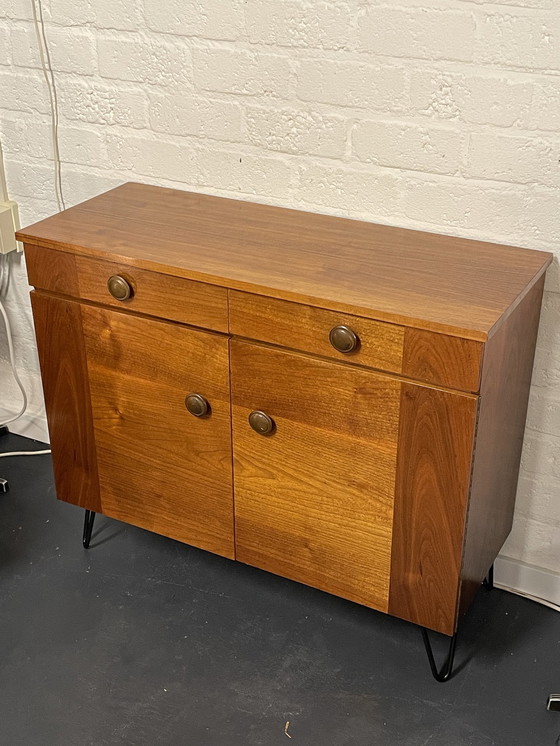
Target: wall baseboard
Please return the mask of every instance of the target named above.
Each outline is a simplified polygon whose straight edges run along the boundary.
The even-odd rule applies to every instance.
[[[46,419],[44,415],[30,412],[25,412],[19,419],[8,425],[10,432],[19,435],[48,444],[50,441]]]
[[[526,563],[504,556],[499,556],[495,563],[495,582],[497,586],[504,587],[551,603],[560,606],[560,573]]]

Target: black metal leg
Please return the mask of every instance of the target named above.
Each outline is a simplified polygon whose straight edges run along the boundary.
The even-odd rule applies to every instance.
[[[94,511],[86,510],[85,511],[84,525],[83,532],[83,544],[84,548],[88,548],[90,543],[93,527],[96,513]]]
[[[440,670],[438,670],[434,657],[427,629],[422,627],[422,634],[432,673],[437,682],[446,682],[452,677],[454,659],[457,640],[457,633],[451,637],[447,654],[445,661]]]
[[[483,585],[486,590],[490,591],[494,589],[494,565],[493,563],[488,572],[487,577],[483,581]]]
[[[0,477],[0,493],[7,493],[9,489],[8,481],[4,478]],[[9,430],[7,426],[0,426],[0,436],[9,434]]]

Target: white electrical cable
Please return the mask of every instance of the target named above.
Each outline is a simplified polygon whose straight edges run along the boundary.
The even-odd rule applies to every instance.
[[[9,319],[1,299],[5,294],[8,288],[10,269],[10,263],[8,258],[5,254],[0,254],[0,314],[2,317],[6,331],[10,366],[14,379],[22,395],[22,405],[20,411],[3,422],[0,422],[0,427],[3,427],[13,422],[22,416],[26,412],[28,400],[27,394],[20,379],[15,366],[15,357],[13,343],[13,338]],[[7,202],[9,198],[5,175],[2,146],[0,142],[0,185],[2,200]]]
[[[6,295],[8,289],[10,276],[10,263],[9,258],[7,254],[0,254],[0,299]]]
[[[494,583],[495,587],[528,599],[548,607],[556,611],[560,611],[560,605],[556,604],[555,603],[531,594],[508,586],[500,583]]]
[[[5,277],[7,274],[6,269],[5,256],[2,252],[0,255],[0,297],[4,295],[4,285]]]
[[[9,201],[8,192],[5,174],[3,154],[2,145],[0,140],[0,201],[7,202]],[[6,268],[7,264],[7,258],[5,254],[0,253],[0,297],[2,297],[7,287],[8,273]]]
[[[43,455],[52,453],[50,449],[45,450],[31,451],[16,451],[12,452],[0,453],[0,457],[22,456],[37,455]]]
[[[58,125],[59,121],[57,92],[47,39],[43,15],[42,0],[31,0],[35,27],[42,70],[47,85],[50,103],[52,143],[55,172],[55,190],[57,203],[60,211],[66,208],[63,194],[61,166],[58,137]],[[12,333],[9,319],[1,299],[5,294],[8,286],[10,271],[10,263],[2,253],[0,257],[0,314],[3,319],[6,330],[10,365],[14,379],[22,395],[22,406],[19,412],[3,422],[0,422],[0,427],[10,424],[22,416],[27,408],[28,399],[27,394],[15,367],[15,358]],[[0,193],[1,201],[8,201],[8,191],[5,175],[2,146],[0,142]]]
[[[8,258],[5,254],[0,254],[0,316],[2,317],[6,331],[10,366],[15,381],[22,395],[22,406],[18,413],[0,423],[0,427],[6,426],[20,418],[25,412],[27,408],[28,400],[27,394],[17,372],[15,364],[15,355],[14,351],[12,330],[6,310],[2,302],[2,298],[5,294],[8,287],[10,271],[10,263]]]
[[[14,379],[22,395],[22,406],[19,412],[8,419],[0,423],[0,428],[13,422],[23,415],[27,408],[27,404],[28,400],[26,391],[20,379],[15,366],[15,358],[11,328],[9,320],[2,301],[0,299],[0,315],[2,316],[6,330],[10,365]]]
[[[8,192],[6,179],[4,166],[2,146],[0,141],[0,201],[8,201]]]
[[[42,70],[47,85],[50,103],[53,156],[55,168],[55,191],[59,210],[66,209],[63,195],[61,165],[58,137],[58,127],[59,121],[57,92],[54,74],[52,67],[44,22],[42,4],[41,0],[32,0],[33,15]]]

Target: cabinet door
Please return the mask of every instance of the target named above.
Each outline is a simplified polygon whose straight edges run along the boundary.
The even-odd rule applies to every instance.
[[[228,339],[219,335],[198,331],[171,323],[149,319],[34,293],[34,308],[51,433],[58,496],[107,515],[228,557],[234,557],[230,411],[228,369]],[[197,392],[209,402],[209,415],[196,418],[185,408],[185,396]],[[70,475],[75,452],[87,455],[79,472],[87,477],[89,493],[73,494],[72,489],[77,483],[76,470]],[[97,497],[91,482],[98,478]]]
[[[384,611],[388,610],[393,504],[396,470],[400,388],[399,380],[354,367],[233,340],[231,346],[236,535],[236,559]],[[274,420],[276,430],[266,437],[252,430],[247,418],[253,410],[262,410]]]
[[[478,397],[419,384],[355,367],[233,339],[231,347],[236,539],[236,556],[240,560],[450,635],[456,630],[457,606]],[[255,433],[248,421],[251,411],[262,411],[276,423],[271,435]]]

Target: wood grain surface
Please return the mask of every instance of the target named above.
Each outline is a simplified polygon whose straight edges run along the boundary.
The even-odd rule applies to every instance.
[[[511,528],[513,510],[544,277],[550,254],[137,184],[127,184],[17,233],[25,243],[30,282],[40,289],[32,297],[58,493],[62,499],[231,558],[245,562],[451,635]],[[356,354],[342,355],[329,346],[328,331],[340,323],[354,328],[362,343]],[[133,299],[120,304],[105,289],[109,274],[123,274],[133,285]],[[248,414],[259,408],[275,420],[276,432],[264,438],[249,427]],[[188,393],[201,393],[211,404],[210,416],[199,419],[187,412],[184,401]]]
[[[31,298],[49,429],[56,491],[59,499],[99,513],[101,507],[87,366],[80,305],[44,295],[36,291],[31,293]]]
[[[402,387],[393,532],[389,613],[450,636],[456,628],[459,582],[477,410],[477,397],[403,383]]]
[[[230,330],[232,334],[281,346],[394,373],[428,383],[461,390],[476,392],[479,387],[483,345],[479,342],[391,324],[252,294],[229,290]],[[335,325],[346,325],[354,330],[360,341],[358,349],[351,353],[340,353],[329,343],[329,332]]]
[[[133,183],[124,185],[18,232],[18,237],[22,242],[55,248],[241,290],[404,325],[485,341],[521,299],[523,293],[545,270],[552,258],[551,254],[326,216]]]
[[[152,316],[164,318],[218,331],[228,332],[227,289],[219,287],[140,269],[126,265],[75,255],[31,245],[25,245],[25,252],[29,283],[38,288]],[[114,299],[107,289],[107,280],[114,274],[123,276],[133,287],[133,296],[124,302]]]
[[[461,579],[460,611],[464,612],[468,607],[511,530],[521,455],[544,282],[544,277],[531,291],[485,347],[479,416]]]
[[[403,374],[411,378],[451,388],[472,392],[478,392],[480,385],[483,343],[442,334],[437,334],[418,329],[407,328],[404,337],[402,369]]]
[[[232,339],[231,348],[236,530],[237,559],[380,610],[387,611],[400,387],[399,381],[364,370]],[[247,416],[255,409],[264,410],[276,422],[276,432],[270,436],[259,435],[250,428]]]
[[[110,516],[230,558],[234,557],[230,412],[228,363],[228,339],[219,335],[196,331],[170,323],[82,304],[82,312],[103,512]],[[206,418],[193,417],[185,408],[185,396],[190,393],[199,393],[209,401],[212,413]]]
[[[400,372],[402,367],[404,328],[350,315],[236,291],[229,291],[230,329],[232,334],[324,356],[344,362],[352,362],[386,371]],[[338,325],[346,325],[356,333],[360,341],[358,349],[350,353],[340,353],[329,342],[329,330]]]

